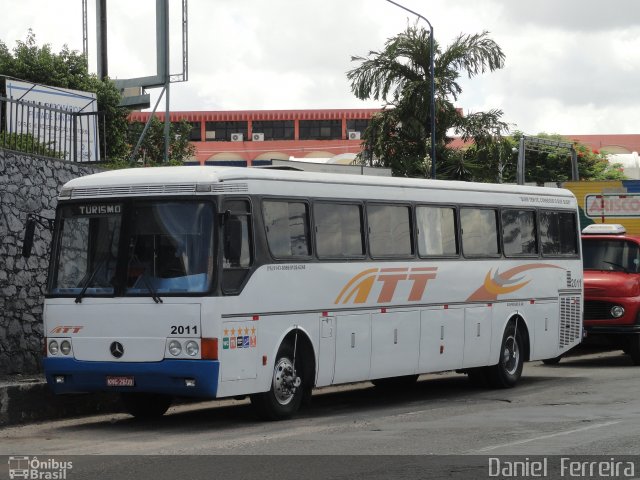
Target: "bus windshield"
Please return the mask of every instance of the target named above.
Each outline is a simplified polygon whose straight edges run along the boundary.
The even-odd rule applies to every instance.
[[[585,270],[602,270],[621,271],[635,273],[639,272],[640,256],[640,251],[638,245],[632,242],[623,240],[603,239],[583,239],[583,264]]]
[[[61,208],[50,295],[108,296],[121,295],[149,295],[178,293],[201,293],[209,290],[213,268],[213,239],[214,217],[213,204],[206,202],[180,201],[135,201],[122,204],[103,204],[69,205]]]

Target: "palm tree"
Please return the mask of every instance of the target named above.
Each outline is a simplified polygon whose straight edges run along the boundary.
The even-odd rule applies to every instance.
[[[382,51],[370,51],[367,57],[353,56],[352,61],[360,62],[359,66],[347,72],[352,91],[359,99],[382,100],[384,109],[373,118],[363,137],[364,151],[360,159],[366,163],[391,167],[395,175],[410,176],[428,176],[430,164],[430,98],[431,93],[429,32],[414,25],[387,41]],[[436,144],[438,167],[442,177],[468,179],[471,169],[460,165],[460,155],[453,155],[447,144],[452,140],[447,135],[447,130],[452,129],[465,140],[472,139],[477,143],[489,142],[509,129],[507,124],[501,121],[502,111],[496,110],[471,114],[465,117],[454,104],[462,90],[458,81],[462,72],[470,77],[503,67],[505,56],[501,49],[484,31],[480,34],[461,35],[443,52],[434,41],[435,54]]]

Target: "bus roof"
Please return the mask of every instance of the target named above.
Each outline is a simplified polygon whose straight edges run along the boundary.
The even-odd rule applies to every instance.
[[[184,166],[182,167],[158,167],[112,170],[73,179],[63,186],[63,190],[76,189],[93,189],[103,187],[158,186],[190,186],[203,185],[239,181],[274,181],[319,183],[367,186],[396,187],[442,190],[456,190],[503,193],[541,195],[573,198],[573,194],[566,189],[529,186],[421,179],[411,178],[367,176],[328,173],[306,172],[242,167]]]

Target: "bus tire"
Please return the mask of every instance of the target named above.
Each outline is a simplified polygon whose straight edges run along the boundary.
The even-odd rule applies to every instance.
[[[505,330],[501,344],[499,360],[497,364],[486,369],[487,379],[490,386],[494,388],[509,388],[514,387],[521,375],[524,361],[524,354],[523,335],[516,331],[516,323],[510,323]]]
[[[628,348],[626,353],[630,356],[634,365],[640,366],[640,335],[633,335],[629,340]]]
[[[137,419],[145,420],[158,418],[164,415],[172,403],[172,397],[166,395],[147,393],[123,393],[121,396],[125,411]]]
[[[280,347],[276,356],[271,383],[270,390],[263,393],[254,394],[250,396],[251,403],[258,417],[263,420],[275,421],[291,418],[300,408],[306,386],[303,376],[304,369],[299,355],[296,356],[295,372],[300,381],[299,385],[295,385],[297,379],[293,377],[293,367],[294,349],[292,344],[285,342]]]

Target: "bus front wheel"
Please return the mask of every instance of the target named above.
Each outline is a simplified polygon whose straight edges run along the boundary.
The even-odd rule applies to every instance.
[[[524,361],[523,354],[524,352],[523,337],[522,333],[517,331],[517,323],[510,323],[505,330],[501,344],[500,357],[497,364],[486,369],[487,379],[490,385],[495,388],[509,388],[515,386],[521,375]]]
[[[158,418],[164,415],[172,403],[172,398],[167,395],[144,393],[123,393],[121,396],[122,402],[127,413],[138,419],[145,420]]]
[[[304,378],[302,378],[303,368],[299,355],[295,360],[295,369],[294,365],[294,347],[289,343],[283,343],[277,353],[269,391],[262,393],[251,395],[251,402],[259,418],[266,420],[280,420],[287,419],[294,415],[300,407],[304,394]]]

